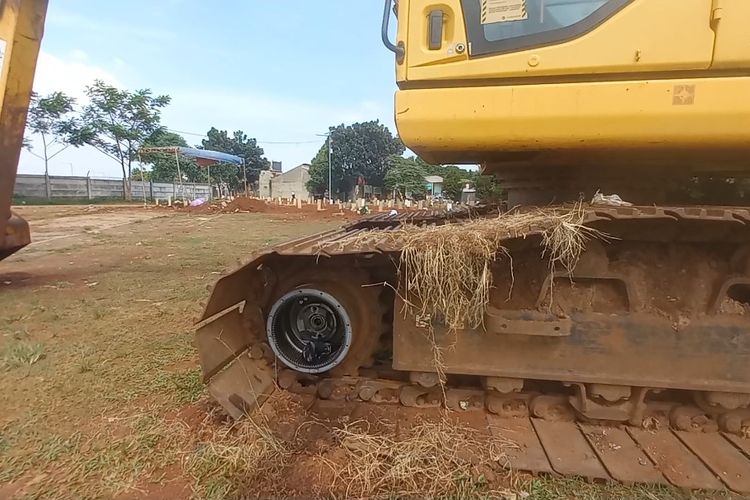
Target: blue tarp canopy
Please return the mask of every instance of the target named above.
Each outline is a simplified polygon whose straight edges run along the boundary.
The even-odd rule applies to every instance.
[[[198,148],[178,147],[179,153],[185,156],[202,160],[213,161],[217,163],[229,163],[239,165],[243,164],[243,159],[237,156],[225,153],[215,151],[196,149]]]
[[[146,154],[149,153],[164,153],[179,154],[188,157],[197,159],[200,165],[205,165],[215,163],[227,163],[239,165],[243,165],[243,159],[237,156],[221,152],[185,147],[147,147],[142,149],[138,152]]]

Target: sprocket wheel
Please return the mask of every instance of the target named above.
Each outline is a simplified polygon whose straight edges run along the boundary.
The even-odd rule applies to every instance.
[[[385,306],[381,298],[382,286],[362,286],[372,284],[369,273],[362,269],[345,270],[345,265],[337,267],[312,263],[308,266],[289,266],[285,272],[278,274],[274,290],[263,311],[267,339],[279,362],[296,371],[306,373],[328,373],[334,376],[357,375],[359,368],[371,365],[373,357],[379,346],[380,338],[387,328]]]

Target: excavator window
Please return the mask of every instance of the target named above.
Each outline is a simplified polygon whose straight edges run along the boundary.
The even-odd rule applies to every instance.
[[[590,31],[633,0],[462,0],[470,45],[470,55],[477,56],[509,52],[559,43],[578,37]]]

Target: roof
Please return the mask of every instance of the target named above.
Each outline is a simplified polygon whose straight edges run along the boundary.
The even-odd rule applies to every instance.
[[[309,171],[310,165],[308,164],[300,164],[298,166],[286,171],[282,173],[282,175],[286,175],[299,170]]]
[[[146,147],[139,150],[140,153],[153,153],[157,152],[174,154],[178,153],[181,155],[199,160],[203,160],[202,164],[221,163],[229,163],[239,165],[243,163],[242,157],[216,151],[185,147],[175,146],[177,147]]]
[[[434,184],[443,183],[444,181],[443,177],[435,175],[431,175],[429,176],[425,176],[424,178],[426,182]]]

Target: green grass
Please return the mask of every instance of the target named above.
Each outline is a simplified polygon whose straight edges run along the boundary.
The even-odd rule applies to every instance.
[[[219,498],[228,483],[236,486],[236,476],[223,481],[200,473],[190,465],[202,448],[229,439],[211,429],[201,437],[191,434],[178,415],[187,407],[207,397],[193,344],[193,322],[207,296],[206,285],[219,278],[215,273],[233,265],[237,259],[265,247],[271,233],[273,243],[332,227],[337,223],[292,222],[283,225],[262,215],[247,214],[217,217],[208,227],[196,218],[175,216],[148,220],[137,226],[124,226],[102,231],[100,237],[85,245],[70,244],[60,250],[29,261],[11,262],[3,271],[54,276],[48,281],[32,286],[2,289],[3,312],[0,321],[0,391],[3,395],[3,408],[0,414],[0,488],[12,482],[19,488],[14,498],[49,498],[58,499],[139,497],[151,482],[159,483],[166,470],[177,472],[177,480],[196,492],[195,498]],[[102,261],[106,266],[79,267],[73,274],[60,273],[60,258],[65,270],[70,262]],[[231,467],[231,454],[227,460],[221,467]]]
[[[43,344],[21,340],[12,341],[12,342],[3,350],[2,357],[2,365],[7,369],[11,369],[33,365],[45,357]]]
[[[633,500],[703,500],[740,499],[740,497],[726,492],[704,492],[696,491],[692,492],[669,486],[647,485],[629,485],[595,482],[577,478],[558,478],[538,477],[530,480],[521,485],[521,490],[527,493],[526,500],[608,500],[612,499]]]
[[[163,391],[172,395],[180,405],[186,405],[196,401],[206,394],[205,387],[202,381],[200,368],[195,368],[187,371],[175,373],[162,373],[157,379],[153,387],[158,390]]]

